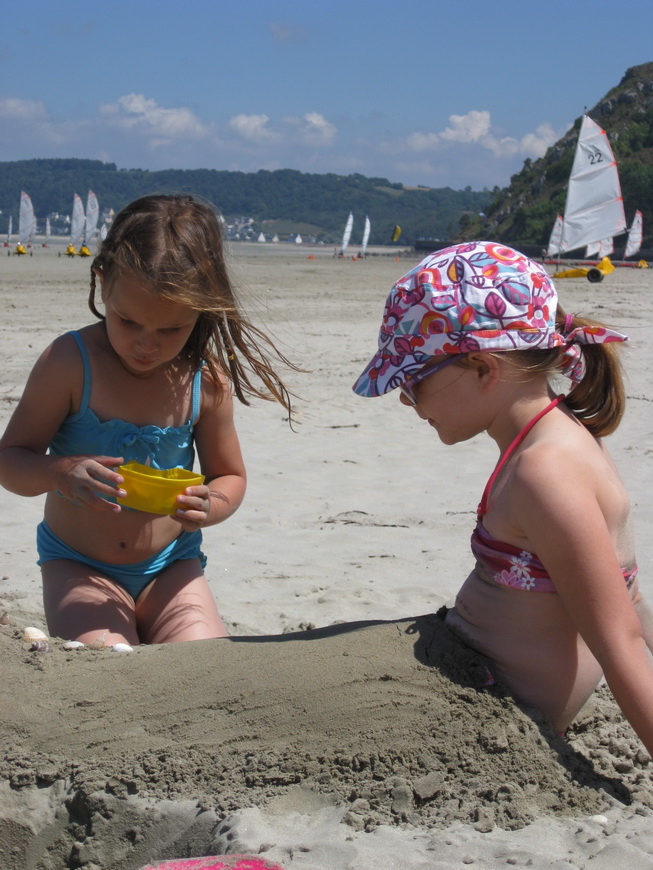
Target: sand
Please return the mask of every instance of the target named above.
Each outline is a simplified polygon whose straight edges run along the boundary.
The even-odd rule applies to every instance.
[[[206,531],[207,574],[232,637],[227,640],[139,648],[127,654],[103,650],[64,651],[61,639],[52,639],[49,653],[31,652],[21,636],[26,624],[45,628],[33,534],[42,511],[42,498],[22,499],[0,490],[3,526],[0,548],[0,649],[3,696],[0,736],[0,867],[133,870],[165,858],[249,851],[296,870],[348,870],[526,866],[538,868],[653,868],[653,787],[650,760],[604,687],[584,709],[564,742],[531,710],[520,707],[498,687],[484,688],[482,663],[455,643],[435,614],[452,599],[472,564],[468,549],[476,502],[497,454],[487,436],[448,449],[393,396],[368,401],[354,396],[350,386],[374,348],[383,301],[392,282],[420,257],[376,248],[366,261],[334,260],[329,249],[244,244],[232,248],[233,266],[255,320],[272,330],[289,355],[308,371],[289,377],[299,396],[293,432],[278,405],[259,402],[236,411],[250,482],[245,504],[226,524]],[[626,419],[609,442],[632,497],[642,589],[653,599],[651,414],[653,350],[645,342],[653,317],[653,271],[621,268],[598,286],[573,278],[560,286],[567,309],[595,315],[630,334]],[[59,257],[57,245],[0,261],[1,338],[0,425],[5,425],[37,354],[57,333],[87,324],[88,261]]]

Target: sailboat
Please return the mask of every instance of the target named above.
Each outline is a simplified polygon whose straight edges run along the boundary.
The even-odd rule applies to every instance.
[[[30,197],[26,192],[21,192],[19,219],[18,244],[14,253],[18,255],[27,255],[26,247],[29,243],[33,231],[35,219],[33,205]]]
[[[643,237],[643,219],[642,212],[638,210],[635,213],[632,224],[628,233],[628,238],[624,254],[624,258],[634,256],[640,250]]]
[[[599,240],[611,238],[624,232],[626,228],[626,222],[616,161],[606,134],[588,115],[584,115],[582,121],[568,185],[559,254],[595,243]],[[605,256],[597,266],[586,269],[575,269],[555,273],[554,277],[585,277],[596,283],[615,268]]]
[[[347,220],[340,248],[338,252],[338,257],[343,257],[346,249],[349,244],[352,232],[353,226],[353,214],[354,213],[350,212]]]
[[[7,236],[3,247],[10,247],[12,239],[13,229],[13,219],[11,214],[9,217]]]
[[[358,254],[358,258],[361,259],[365,257],[366,250],[369,239],[371,228],[371,224],[368,216],[366,214],[365,220],[363,237],[360,250]]]
[[[562,237],[563,221],[562,215],[557,215],[550,237],[547,249],[547,255],[550,257],[554,257],[560,253],[560,245]]]
[[[89,190],[87,200],[83,238],[83,242],[79,252],[79,256],[90,256],[90,251],[88,246],[91,242],[97,228],[97,224],[99,216],[99,204],[96,194],[91,190]]]
[[[74,192],[70,241],[65,253],[70,257],[77,255],[76,247],[82,243],[86,224],[86,218],[82,201],[80,196]]]

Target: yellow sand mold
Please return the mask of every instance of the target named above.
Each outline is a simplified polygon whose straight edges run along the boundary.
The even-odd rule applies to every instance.
[[[199,485],[204,482],[204,476],[182,468],[176,468],[160,470],[134,461],[130,461],[117,469],[124,479],[123,487],[127,493],[126,497],[118,500],[121,505],[142,511],[160,514],[174,514],[177,509],[176,497],[189,486]]]

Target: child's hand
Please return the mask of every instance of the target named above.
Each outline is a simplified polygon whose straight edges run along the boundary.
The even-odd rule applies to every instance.
[[[197,486],[186,487],[183,495],[177,496],[178,510],[173,516],[186,531],[194,531],[201,527],[206,525],[211,505],[210,498],[211,493],[209,488],[205,483]]]
[[[121,506],[108,501],[100,496],[125,497],[127,493],[121,487],[123,480],[122,476],[112,469],[122,465],[124,461],[122,457],[105,457],[72,456],[70,457],[58,457],[56,477],[56,488],[65,497],[76,504],[100,511],[120,512]]]

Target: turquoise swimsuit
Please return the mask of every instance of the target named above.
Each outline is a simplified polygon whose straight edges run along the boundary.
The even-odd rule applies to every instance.
[[[163,469],[182,467],[192,471],[194,461],[193,428],[199,416],[201,397],[201,368],[196,372],[193,382],[191,419],[183,426],[162,428],[152,425],[141,427],[118,419],[101,422],[89,406],[91,387],[91,368],[87,350],[79,333],[74,331],[70,333],[76,341],[83,361],[84,379],[82,400],[79,411],[66,417],[50,445],[50,454],[62,455],[122,456],[125,462],[133,460]],[[145,561],[129,565],[113,565],[88,558],[67,545],[43,521],[37,529],[38,564],[55,559],[71,559],[98,569],[125,588],[135,599],[150,581],[172,563],[180,559],[200,558],[203,568],[207,560],[200,549],[202,538],[200,531],[184,532],[164,550]]]
[[[79,411],[66,418],[50,443],[50,454],[61,455],[122,456],[126,462],[132,460],[161,469],[181,467],[192,471],[195,455],[193,441],[193,427],[199,416],[201,396],[201,368],[196,372],[193,383],[192,416],[187,423],[179,427],[137,426],[119,419],[101,421],[89,407],[91,388],[91,371],[88,353],[78,332],[71,332],[79,348],[84,368],[84,383],[82,399]]]

